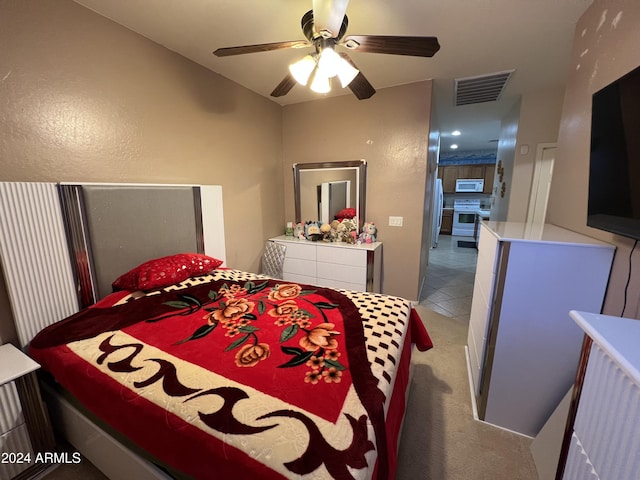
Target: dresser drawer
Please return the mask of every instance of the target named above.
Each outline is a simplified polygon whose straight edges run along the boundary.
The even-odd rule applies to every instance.
[[[9,479],[14,477],[28,468],[34,465],[35,459],[35,455],[32,448],[27,429],[26,424],[22,424],[0,436],[0,454],[5,462],[0,463],[0,479]],[[30,457],[30,464],[29,461],[28,454]]]
[[[300,259],[312,261],[316,262],[316,245],[311,242],[304,243],[290,242],[280,242],[286,246],[286,257],[293,259]]]
[[[311,277],[311,276],[302,275],[291,273],[287,273],[285,272],[282,279],[288,282],[293,282],[308,285],[317,285],[317,280],[315,276]]]
[[[316,276],[316,262],[313,260],[302,259],[289,257],[287,250],[287,255],[285,258],[283,265],[283,274],[293,274],[302,275],[315,278]]]
[[[334,279],[326,279],[318,278],[316,283],[320,286],[329,288],[350,290],[355,291],[365,291],[365,286],[348,282],[341,281]]]
[[[477,262],[476,275],[480,274],[481,278],[485,278],[492,273],[497,273],[497,259],[498,239],[482,226],[480,230],[481,233],[478,244],[478,258]]]
[[[11,430],[20,424],[24,423],[24,421],[17,391],[15,386],[15,382],[10,382],[1,386],[0,387],[0,435],[1,435]]]
[[[367,272],[365,266],[354,266],[346,264],[332,263],[325,263],[317,262],[317,272],[318,282],[322,279],[333,279],[337,281],[360,285],[366,287]]]
[[[336,264],[356,266],[365,266],[367,259],[367,251],[358,249],[356,247],[350,248],[318,245],[317,252],[317,261],[322,262]]]

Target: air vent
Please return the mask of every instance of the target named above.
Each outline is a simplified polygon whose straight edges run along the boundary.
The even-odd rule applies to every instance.
[[[515,70],[510,70],[492,74],[479,76],[461,78],[455,79],[455,105],[459,106],[494,101],[498,100],[504,90],[507,81]]]

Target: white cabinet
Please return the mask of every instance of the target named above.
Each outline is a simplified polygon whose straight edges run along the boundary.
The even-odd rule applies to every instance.
[[[0,479],[8,479],[20,475],[24,478],[38,473],[47,467],[46,463],[37,461],[37,453],[52,452],[54,448],[54,441],[47,414],[41,400],[35,371],[41,366],[12,345],[6,344],[0,347],[0,456]]]
[[[535,436],[573,383],[582,340],[582,332],[567,315],[573,309],[599,311],[602,305],[615,247],[591,238],[551,225],[533,226],[515,222],[483,222],[481,226],[478,257],[468,334],[467,351],[471,382],[476,401],[477,417],[487,422],[529,436]]]
[[[572,311],[571,316],[586,334],[587,339],[584,344],[571,408],[559,468],[564,480],[600,479],[633,480],[640,478],[640,382],[640,321],[636,320],[589,313]]]
[[[381,292],[381,266],[382,242],[377,242],[370,244],[355,244],[315,242],[284,236],[270,239],[286,246],[283,274],[284,280],[335,288],[340,288],[352,290]]]
[[[33,461],[34,453],[28,434],[14,381],[0,386],[0,454],[5,461],[0,462],[0,478],[5,479],[13,478],[23,471],[30,467],[30,463],[22,461],[25,458],[17,458],[17,456],[29,455]]]

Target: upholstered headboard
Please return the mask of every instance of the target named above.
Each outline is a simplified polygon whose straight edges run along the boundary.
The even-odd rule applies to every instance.
[[[182,252],[199,252],[225,260],[224,223],[221,186],[191,185],[103,184],[73,184],[0,182],[0,256],[17,333],[24,347],[40,329],[73,313],[111,292],[111,283],[121,274],[149,259]]]

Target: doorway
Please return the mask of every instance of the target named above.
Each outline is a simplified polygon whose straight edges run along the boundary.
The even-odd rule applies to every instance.
[[[527,216],[527,223],[538,225],[544,224],[545,220],[549,193],[550,189],[557,146],[557,143],[544,143],[538,145],[536,155],[529,206]]]

